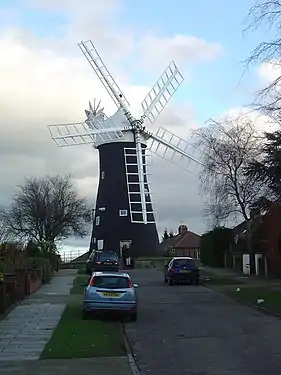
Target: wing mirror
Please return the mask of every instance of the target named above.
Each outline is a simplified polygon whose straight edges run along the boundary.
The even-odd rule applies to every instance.
[[[80,286],[85,287],[89,284],[86,282],[84,282],[80,284]]]
[[[133,284],[134,289],[135,288],[138,288],[140,286],[137,284]]]

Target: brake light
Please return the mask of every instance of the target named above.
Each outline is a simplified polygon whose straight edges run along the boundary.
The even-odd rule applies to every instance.
[[[169,272],[173,273],[175,271],[174,268],[170,268]]]
[[[89,283],[90,286],[94,286],[95,284],[95,278],[96,277],[92,276]]]
[[[128,288],[133,288],[133,285],[130,279],[127,279]]]
[[[95,262],[99,265],[102,263],[99,261]]]

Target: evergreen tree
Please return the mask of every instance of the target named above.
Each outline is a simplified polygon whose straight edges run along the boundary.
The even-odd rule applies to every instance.
[[[168,233],[169,238],[173,238],[175,235],[173,231],[174,230],[170,230],[169,235]]]
[[[261,159],[253,161],[249,165],[246,169],[246,175],[252,177],[259,183],[263,183],[263,196],[253,205],[253,209],[259,208],[262,209],[267,207],[270,203],[275,202],[281,202],[281,131],[278,130],[272,133],[265,133],[265,141],[262,150]]]
[[[162,238],[162,242],[166,241],[169,237],[168,231],[166,227],[164,230],[164,232]]]

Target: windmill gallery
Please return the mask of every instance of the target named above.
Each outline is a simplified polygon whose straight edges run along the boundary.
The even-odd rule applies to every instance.
[[[183,81],[183,77],[178,70],[174,62],[170,64],[147,95],[141,104],[143,113],[140,119],[135,119],[129,111],[129,104],[126,98],[104,64],[93,43],[89,40],[78,44],[81,50],[117,107],[117,111],[111,117],[107,117],[102,108],[94,102],[94,107],[89,102],[89,110],[85,111],[87,118],[84,122],[66,124],[50,125],[49,130],[54,141],[61,147],[93,143],[93,147],[99,151],[99,181],[91,240],[90,249],[119,251],[122,246],[132,246],[135,255],[153,255],[158,250],[158,237],[149,184],[147,169],[150,151],[168,161],[178,165],[192,161],[199,163],[187,151],[189,143],[163,128],[159,128],[155,134],[148,132],[145,126],[146,122],[154,123],[172,96]],[[146,144],[150,141],[149,148]]]

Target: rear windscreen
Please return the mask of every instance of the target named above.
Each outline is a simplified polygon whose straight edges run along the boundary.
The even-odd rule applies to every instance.
[[[105,276],[98,276],[94,278],[94,286],[97,287],[104,288],[117,289],[124,288],[128,288],[129,280],[129,279],[125,277]]]
[[[173,265],[174,267],[179,266],[195,266],[194,260],[192,259],[176,259],[178,260],[174,260]]]
[[[99,254],[98,259],[101,261],[117,261],[118,259],[117,254],[113,252],[114,253],[103,253]]]

